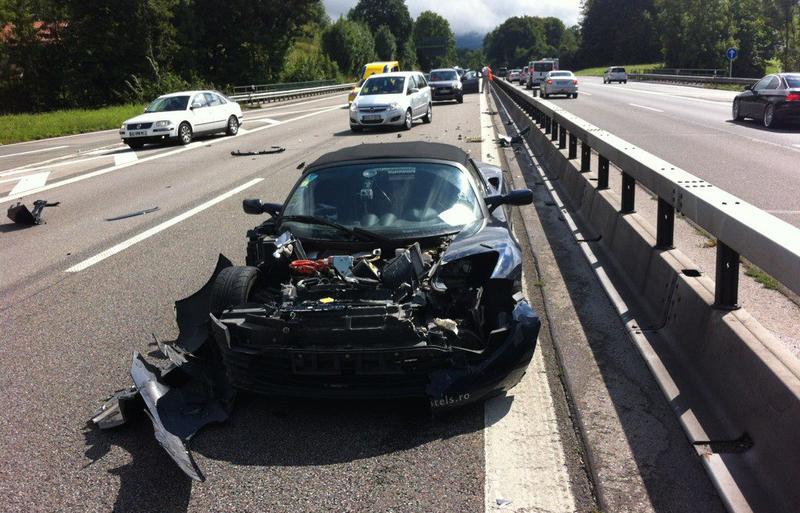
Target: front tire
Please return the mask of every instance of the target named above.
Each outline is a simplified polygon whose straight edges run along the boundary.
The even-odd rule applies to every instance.
[[[411,129],[413,125],[413,118],[411,108],[406,111],[403,127],[404,130],[411,130]]]
[[[184,145],[188,145],[192,140],[193,136],[192,129],[189,123],[184,122],[179,125],[178,132],[178,140],[180,144]]]
[[[765,107],[762,121],[765,128],[773,128],[777,125],[775,117],[774,105],[770,103]]]
[[[259,272],[258,268],[249,266],[232,266],[224,269],[218,274],[214,282],[212,289],[209,308],[212,314],[218,315],[227,308],[234,307],[248,302],[252,291],[259,276]]]
[[[432,107],[430,103],[429,102],[428,107],[426,114],[422,119],[424,123],[431,123],[432,121]]]
[[[579,98],[578,97],[578,93],[575,93],[571,96],[575,99]]]
[[[226,135],[233,136],[237,134],[239,129],[239,123],[237,117],[233,115],[229,117],[226,128]]]
[[[460,95],[457,99],[457,103],[462,104],[464,100],[463,99],[463,95]]]
[[[733,120],[738,121],[742,121],[745,117],[741,115],[741,108],[740,101],[738,100],[734,100],[732,107],[732,116]]]

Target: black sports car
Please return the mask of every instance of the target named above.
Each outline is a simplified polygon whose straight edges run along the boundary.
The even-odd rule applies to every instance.
[[[759,121],[767,128],[771,128],[783,122],[800,122],[800,73],[780,73],[766,76],[753,85],[748,87],[734,98],[732,106],[732,118],[738,121],[749,117]]]
[[[188,439],[204,425],[225,420],[230,411],[235,388],[281,396],[344,398],[427,398],[433,411],[460,406],[509,389],[518,383],[533,355],[540,325],[539,318],[521,294],[521,252],[511,229],[510,205],[530,204],[533,196],[529,189],[506,192],[502,170],[474,160],[455,146],[429,143],[365,144],[327,154],[306,168],[283,206],[245,199],[244,212],[270,216],[248,233],[246,266],[234,266],[222,255],[211,278],[200,291],[175,304],[180,335],[175,342],[158,344],[171,363],[165,370],[154,367],[135,352],[131,374],[135,385],[112,396],[92,418],[101,429],[121,425],[134,412],[145,409],[152,419],[159,442],[191,478],[203,479],[186,446]]]

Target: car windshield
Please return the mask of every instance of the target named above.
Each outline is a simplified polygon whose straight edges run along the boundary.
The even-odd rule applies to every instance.
[[[363,96],[369,95],[392,94],[402,94],[404,90],[405,77],[399,76],[393,77],[372,77],[367,80],[361,90],[360,94]]]
[[[541,72],[547,72],[552,70],[554,66],[552,62],[548,62],[544,63],[534,63],[534,71]]]
[[[800,74],[796,75],[785,75],[784,77],[787,83],[788,87],[793,88],[800,88]]]
[[[621,67],[615,67],[611,69],[611,72],[616,73],[623,73],[625,72],[625,68]]]
[[[431,72],[431,81],[453,81],[458,80],[458,73],[455,71],[445,70],[447,71],[435,71]]]
[[[181,111],[186,109],[189,100],[189,96],[172,96],[170,97],[160,97],[153,101],[144,112]]]
[[[344,165],[308,173],[290,195],[282,216],[311,216],[335,223],[350,229],[363,229],[387,238],[404,239],[455,233],[465,226],[482,217],[479,200],[466,173],[454,165],[426,162],[412,162]],[[348,236],[343,230],[321,224],[287,220],[281,223],[300,237],[325,240],[347,240]]]

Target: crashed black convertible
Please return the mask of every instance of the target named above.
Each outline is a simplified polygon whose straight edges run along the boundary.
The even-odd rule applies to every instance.
[[[244,200],[245,213],[265,215],[266,220],[247,233],[246,266],[236,266],[221,255],[211,279],[200,291],[174,304],[180,336],[174,342],[158,344],[171,363],[160,369],[135,352],[131,372],[134,385],[111,396],[92,418],[101,429],[119,426],[140,410],[150,415],[158,442],[192,479],[204,480],[185,443],[204,425],[227,419],[236,389],[278,396],[326,398],[426,398],[434,411],[461,406],[510,389],[520,381],[535,349],[540,321],[521,293],[522,255],[512,230],[510,206],[530,204],[533,196],[529,189],[507,191],[501,169],[471,159],[465,152],[448,144],[418,143],[364,144],[325,155],[306,168],[283,205]]]

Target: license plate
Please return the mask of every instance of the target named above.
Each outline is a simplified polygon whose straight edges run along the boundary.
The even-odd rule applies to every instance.
[[[144,131],[130,131],[129,134],[129,136],[135,137],[140,136],[146,136],[148,132]]]
[[[381,116],[379,115],[363,115],[362,118],[363,121],[376,121],[381,119]]]
[[[439,91],[437,92],[444,93],[449,93],[450,91],[450,89],[448,88],[442,88],[437,90]]]

